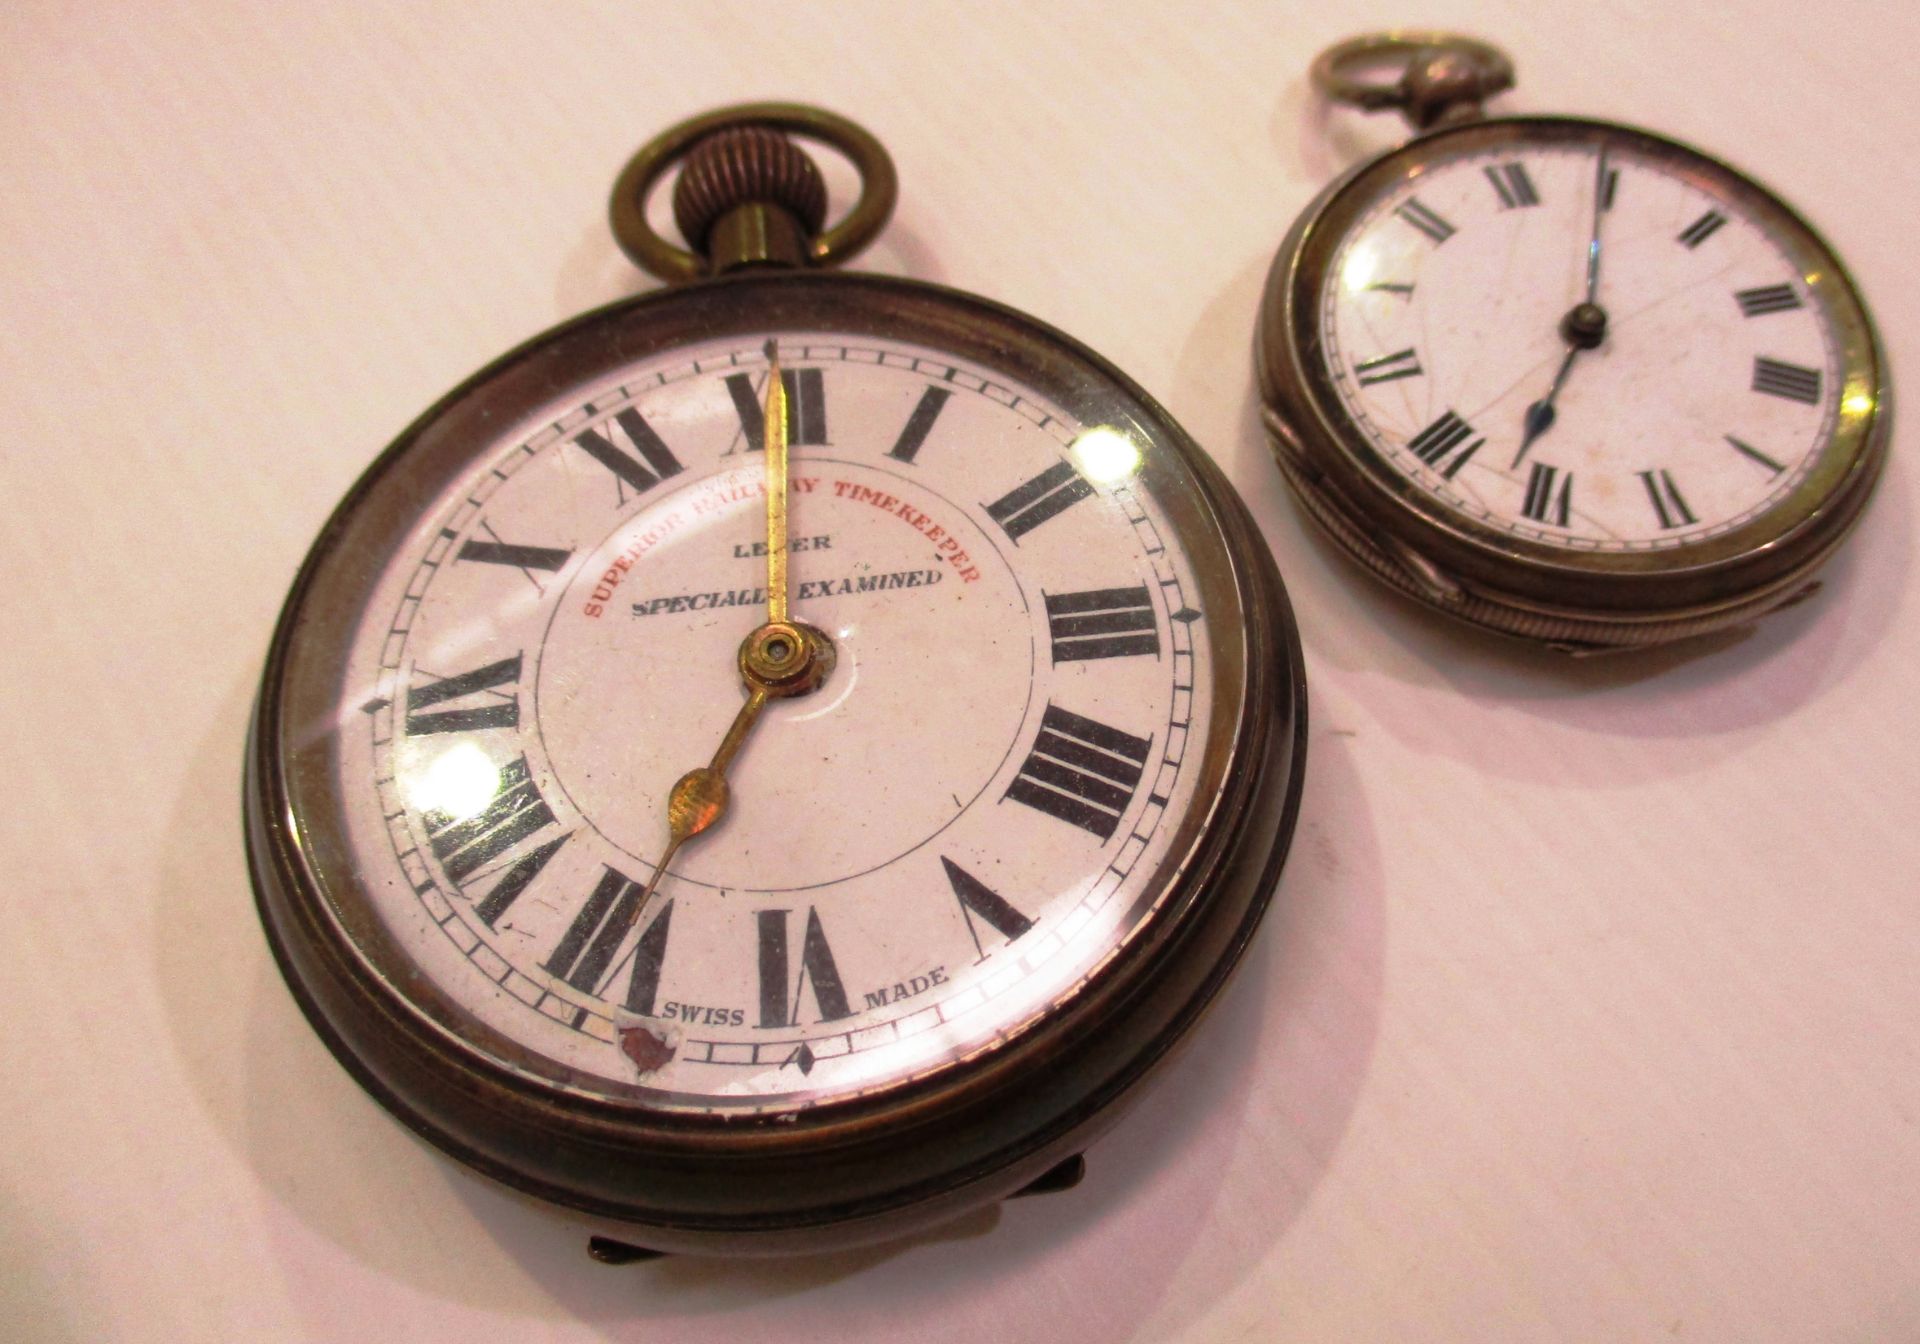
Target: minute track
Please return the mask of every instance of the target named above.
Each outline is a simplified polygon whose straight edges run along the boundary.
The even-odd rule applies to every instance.
[[[1128,628],[1105,632],[1062,633],[1062,655],[1066,666],[1093,666],[1118,658],[1145,656],[1149,662],[1159,661],[1169,684],[1188,686],[1193,682],[1192,632],[1201,615],[1180,600],[1185,588],[1152,511],[1131,500],[1125,486],[1114,487],[1114,496],[1120,505],[1118,512],[1127,519],[1136,535],[1152,583],[1115,591],[1133,595],[1128,601],[1104,614],[1097,611],[1085,613],[1101,619],[1118,619]],[[593,979],[603,985],[576,1008],[556,999],[549,1001],[558,1020],[597,1040],[615,1041],[621,1030],[619,1012],[627,1010],[620,993],[634,963],[633,940],[640,932],[631,930],[618,947],[599,948],[591,978],[585,975],[586,961],[594,940],[591,933],[576,951],[572,964],[563,970],[548,971],[575,993],[589,993],[582,982]],[[539,907],[527,904],[546,889],[550,901],[560,879],[555,870],[533,864],[530,859],[543,850],[526,846],[549,844],[536,838],[505,854],[476,878],[476,899],[472,906],[453,905],[455,915],[471,908],[476,931],[492,932],[478,907],[497,889],[511,895],[511,900],[495,903],[485,911],[494,916],[494,922],[504,927],[510,910],[516,920]],[[1154,836],[1167,803],[1158,791],[1137,834],[1114,835],[1115,842],[1125,846],[1117,860],[1102,867],[1102,885],[1088,894],[1088,901],[1104,901],[1105,884],[1123,883],[1134,870],[1137,857]],[[672,507],[672,500],[690,498],[686,492],[697,488],[700,470],[681,444],[681,469],[669,482],[663,478],[643,496],[629,492],[627,510],[651,501],[650,508]],[[1060,434],[1064,447],[1071,445],[1072,422],[1060,418],[1042,405],[1019,398],[1008,398],[1007,410],[1020,415],[1039,428]],[[876,1025],[899,1021],[938,1007],[951,993],[943,985],[921,999],[903,1004],[895,1016],[876,1016]],[[1137,605],[1140,595],[1147,590],[1164,594],[1180,618],[1170,622],[1164,636],[1156,631],[1158,608]],[[556,418],[555,427],[543,432],[547,445],[577,445],[579,432],[564,414]],[[957,372],[951,377],[940,377],[939,388],[948,398],[986,391],[984,382],[970,387],[966,374]],[[817,360],[821,352],[816,343],[782,341],[782,355],[795,359]],[[619,401],[601,399],[590,413],[600,417],[600,423],[618,425]],[[815,1042],[816,1065],[803,1075],[811,1082],[835,1057],[831,1049]],[[697,1033],[682,1042],[681,1059],[692,1060],[704,1057],[697,1042],[706,1038]],[[1179,779],[1179,764],[1169,756],[1171,763],[1154,769],[1169,772],[1155,784],[1156,790],[1172,787],[1167,781]],[[1182,722],[1192,713],[1190,691],[1179,692],[1184,709],[1177,715],[1167,716]],[[688,991],[668,989],[664,983],[656,990],[656,1005]],[[829,492],[833,469],[828,463],[837,459],[811,458],[829,473],[825,482],[815,488]],[[649,387],[673,387],[677,380],[670,378],[663,383],[637,381],[630,385],[644,391]],[[847,984],[848,1007],[857,1007],[858,996],[869,991]],[[583,890],[577,866],[584,852],[574,861],[576,876],[565,880],[573,891]],[[1069,645],[1084,646],[1083,652],[1100,654],[1096,657],[1067,657]],[[1034,913],[1036,931],[1058,916]],[[644,873],[644,863],[626,866],[626,860],[616,860],[627,873]],[[536,439],[523,455],[539,461],[540,441]],[[821,908],[822,927],[830,931],[834,927],[831,912]],[[807,503],[806,494],[796,494],[797,517],[803,516]],[[796,473],[812,472],[806,457],[796,458]],[[571,850],[571,845],[560,845],[546,856],[553,860]],[[925,471],[925,460],[913,465],[895,459],[902,468]],[[1044,971],[1046,956],[1034,961],[1029,973]],[[513,886],[506,882],[518,868],[525,880]],[[912,982],[913,972],[904,969],[898,972],[902,984]],[[1043,605],[1038,590],[1028,599],[1038,611]],[[582,556],[582,573],[595,568],[595,561]],[[943,405],[940,418],[943,423],[952,412],[951,401]],[[717,1062],[734,1058],[725,1050],[712,1053]],[[484,501],[490,509],[499,510],[500,496]],[[847,345],[846,352],[850,358],[859,358],[859,348]],[[1050,517],[1045,523],[1049,530],[1062,525],[1061,521]],[[843,549],[820,554],[838,559],[845,554]],[[672,976],[672,957],[660,973]],[[753,1059],[765,1059],[767,1051],[752,1052]],[[968,962],[977,953],[968,940]],[[1104,641],[1119,641],[1110,654]],[[475,947],[475,955],[488,944],[484,938]],[[547,947],[554,948],[553,934],[547,934]],[[1082,594],[1096,594],[1106,590],[1085,589]],[[460,925],[456,923],[446,926],[450,934]],[[696,368],[688,375],[697,378],[702,370]],[[580,907],[576,904],[569,907],[579,916]],[[876,446],[885,450],[892,445],[884,442]],[[676,928],[683,914],[675,914]],[[675,910],[683,912],[683,904],[676,904]],[[499,529],[505,533],[507,524],[503,522]],[[1171,641],[1170,647],[1162,643],[1163,638]],[[622,584],[636,581],[623,578]],[[1072,618],[1083,613],[1067,613]]]

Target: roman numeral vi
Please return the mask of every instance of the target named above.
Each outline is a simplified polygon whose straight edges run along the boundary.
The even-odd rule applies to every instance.
[[[756,911],[760,1000],[759,1028],[787,1028],[795,1023],[800,995],[810,984],[820,1020],[830,1021],[851,1016],[852,1009],[816,909],[809,906],[802,945],[798,981],[791,978],[787,909]]]

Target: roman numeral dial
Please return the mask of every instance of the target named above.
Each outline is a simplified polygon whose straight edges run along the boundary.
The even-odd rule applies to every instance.
[[[466,537],[455,555],[456,562],[495,566],[507,570],[517,570],[528,580],[535,592],[544,595],[545,589],[541,576],[556,574],[566,567],[574,554],[571,548],[536,545],[506,540],[483,519],[479,526],[483,535]],[[452,529],[443,529],[442,535],[451,540],[459,537]]]
[[[1686,503],[1670,471],[1661,469],[1657,471],[1642,471],[1638,474],[1662,529],[1673,529],[1693,524],[1698,521]]]
[[[866,334],[810,286],[781,286],[779,343],[701,317],[687,341],[597,352],[591,382],[524,411],[503,401],[451,448],[427,439],[432,475],[383,556],[342,558],[375,574],[331,708],[347,712],[313,731],[352,740],[340,756],[379,919],[486,1041],[504,1040],[532,1076],[718,1117],[764,1118],[972,1066],[1106,966],[1164,908],[1159,885],[1188,862],[1243,728],[1264,638],[1242,607],[1272,591],[1230,548],[1235,523],[1153,405],[1070,347],[1053,363],[1012,318],[1004,346],[980,343],[993,314],[969,305],[968,358],[943,353],[932,325],[913,341]],[[791,638],[769,615],[781,543],[788,555]],[[1419,388],[1412,356],[1379,364],[1384,390]],[[913,304],[894,294],[886,329],[913,330]],[[1415,297],[1390,291],[1369,299],[1394,312]],[[783,422],[790,449],[782,482],[775,436]]]
[[[1503,209],[1513,209],[1540,205],[1540,198],[1524,165],[1517,161],[1487,167],[1484,172],[1494,190]]]
[[[1734,296],[1743,316],[1756,317],[1790,311],[1803,307],[1799,295],[1790,284],[1781,283],[1736,291]]]
[[[569,549],[509,543],[501,540],[470,538],[463,543],[457,558],[461,560],[553,573],[563,568],[572,553]]]
[[[1677,234],[1677,241],[1689,249],[1697,249],[1721,229],[1727,223],[1727,217],[1716,209],[1711,209],[1701,215]]]
[[[1453,224],[1420,201],[1416,196],[1396,208],[1395,214],[1400,219],[1436,244],[1443,244],[1458,231]]]
[[[1817,369],[1802,366],[1786,361],[1763,356],[1756,358],[1753,369],[1752,390],[1766,395],[1809,405],[1818,405],[1821,399],[1822,373]]]
[[[1489,577],[1506,566],[1557,563],[1532,547],[1565,551],[1573,568],[1639,573],[1639,567],[1583,557],[1645,554],[1646,569],[1670,576],[1683,548],[1762,535],[1793,492],[1814,489],[1814,465],[1828,449],[1851,453],[1852,413],[1872,405],[1873,371],[1844,274],[1808,233],[1720,166],[1626,128],[1566,124],[1450,134],[1338,189],[1274,270],[1262,327],[1263,372],[1273,413],[1299,412],[1297,463],[1292,482],[1350,524],[1349,548],[1432,562],[1445,578],[1479,580],[1503,595],[1550,590],[1561,579],[1545,574]]]
[[[512,910],[514,904],[540,874],[568,837],[563,835],[541,845],[516,861],[506,869],[497,883],[475,906],[476,916],[490,928],[498,928],[502,918]]]
[[[1573,474],[1537,461],[1530,465],[1521,512],[1523,516],[1535,522],[1548,523],[1564,528],[1570,523],[1573,486]]]
[[[911,414],[888,452],[888,456],[897,461],[911,464],[915,460],[952,395],[950,387],[928,386],[921,394]]]

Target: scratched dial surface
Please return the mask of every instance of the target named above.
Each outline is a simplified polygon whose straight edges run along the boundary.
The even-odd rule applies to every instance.
[[[1340,243],[1321,292],[1319,320],[1328,372],[1348,415],[1390,470],[1430,500],[1498,534],[1586,553],[1669,552],[1734,531],[1791,496],[1832,440],[1852,375],[1832,306],[1845,281],[1803,258],[1823,251],[1803,226],[1708,159],[1621,128],[1560,123],[1535,143],[1512,135],[1490,145],[1457,136],[1369,203]],[[1587,296],[1594,240],[1599,248],[1593,300],[1606,315],[1604,339],[1574,356],[1553,393],[1570,348],[1560,324]],[[1528,443],[1529,411],[1544,402],[1543,424]]]
[[[1240,611],[1204,609],[1195,566],[1217,563],[1218,537],[1194,532],[1192,482],[1135,417],[1069,414],[1042,389],[921,343],[802,329],[777,332],[791,412],[791,614],[828,634],[838,661],[816,694],[771,702],[728,770],[732,802],[721,822],[683,848],[642,903],[667,840],[666,801],[676,778],[711,758],[745,696],[735,659],[742,638],[766,620],[762,332],[676,345],[571,388],[471,448],[371,565],[324,730],[353,890],[335,898],[382,975],[418,978],[455,1043],[566,1087],[683,1109],[769,1111],[873,1093],[955,1064],[1017,1035],[1111,962],[1155,916],[1223,778],[1208,728],[1241,715]]]

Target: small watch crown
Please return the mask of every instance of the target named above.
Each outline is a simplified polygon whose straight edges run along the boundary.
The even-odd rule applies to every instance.
[[[676,223],[687,242],[698,251],[709,252],[709,235],[718,221],[744,206],[777,206],[792,215],[808,236],[818,233],[825,219],[828,198],[824,178],[814,161],[782,133],[760,126],[739,126],[720,130],[700,141],[688,154],[673,193],[672,204]]]
[[[1443,44],[1416,49],[1399,84],[1406,116],[1419,128],[1480,118],[1484,101],[1513,86],[1513,67],[1499,52],[1483,52],[1467,46]]]

